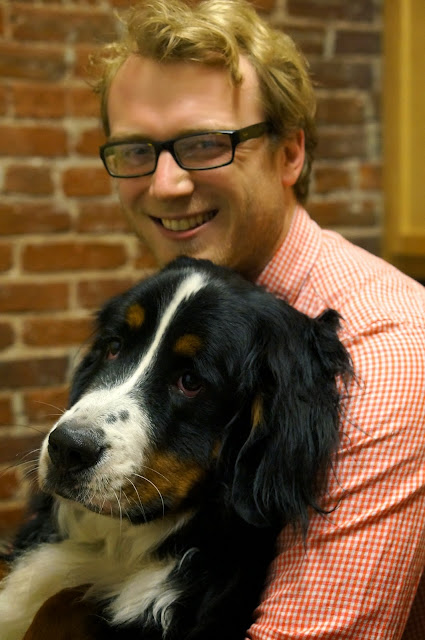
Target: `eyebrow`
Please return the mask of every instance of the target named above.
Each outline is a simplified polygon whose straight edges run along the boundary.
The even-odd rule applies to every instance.
[[[151,142],[157,142],[159,140],[150,136],[139,133],[130,133],[128,134],[121,134],[116,136],[112,135],[108,137],[108,142],[123,143],[130,142],[138,142],[142,141]],[[166,139],[168,140],[193,135],[218,131],[233,131],[235,128],[216,125],[209,127],[202,127],[184,129],[177,135]]]

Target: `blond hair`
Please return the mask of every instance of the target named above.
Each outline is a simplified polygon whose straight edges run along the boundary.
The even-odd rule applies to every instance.
[[[243,80],[239,68],[239,58],[241,54],[247,58],[257,73],[265,118],[270,124],[274,133],[281,139],[300,129],[304,129],[306,154],[303,170],[293,190],[299,202],[304,202],[307,197],[314,149],[316,145],[315,112],[315,98],[306,63],[290,37],[282,32],[271,28],[245,0],[204,0],[200,2],[193,0],[141,0],[122,16],[124,31],[120,40],[107,46],[92,62],[97,78],[94,83],[94,88],[101,96],[101,114],[105,133],[109,136],[109,124],[107,110],[108,90],[115,75],[128,56],[135,54],[159,61],[189,61],[209,65],[221,66],[227,69],[235,86]]]

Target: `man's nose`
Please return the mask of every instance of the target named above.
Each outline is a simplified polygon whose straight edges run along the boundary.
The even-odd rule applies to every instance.
[[[190,172],[180,167],[168,151],[162,151],[159,155],[156,169],[152,176],[149,190],[151,195],[159,199],[167,199],[175,197],[190,195],[194,189],[194,184]]]

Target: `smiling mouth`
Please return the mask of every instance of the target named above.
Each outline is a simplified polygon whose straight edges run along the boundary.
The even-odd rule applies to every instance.
[[[186,231],[194,229],[210,221],[217,214],[217,210],[213,210],[205,213],[194,216],[177,219],[157,218],[153,219],[166,229],[172,231]]]

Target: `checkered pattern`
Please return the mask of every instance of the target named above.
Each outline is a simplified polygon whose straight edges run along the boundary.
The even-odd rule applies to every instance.
[[[327,518],[313,514],[306,544],[290,529],[283,531],[279,540],[279,553],[270,569],[269,582],[248,636],[251,640],[317,639],[348,640],[425,640],[425,582],[418,588],[425,561],[425,289],[381,260],[354,246],[335,233],[321,230],[299,206],[286,241],[260,276],[258,282],[308,315],[315,316],[328,307],[336,308],[344,318],[341,336],[351,355],[358,379],[350,386],[341,426],[341,442],[325,501],[330,512]]]

